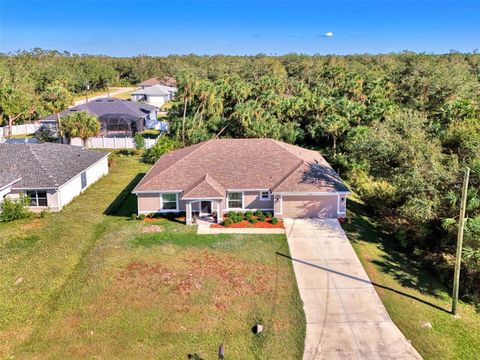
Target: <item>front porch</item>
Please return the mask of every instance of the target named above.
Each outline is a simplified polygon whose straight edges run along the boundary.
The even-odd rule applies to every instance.
[[[187,200],[185,204],[186,216],[186,224],[189,225],[194,223],[199,224],[207,224],[220,223],[223,218],[222,199],[194,199],[190,200]]]

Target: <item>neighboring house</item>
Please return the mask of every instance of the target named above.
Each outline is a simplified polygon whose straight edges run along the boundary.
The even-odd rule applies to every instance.
[[[160,108],[167,102],[173,99],[174,96],[178,89],[174,87],[172,87],[161,85],[155,85],[147,87],[135,91],[131,93],[131,101],[145,102],[151,105],[156,106]]]
[[[156,121],[158,108],[154,106],[142,103],[133,102],[128,100],[109,98],[102,98],[93,100],[87,103],[72,107],[60,113],[60,116],[63,117],[76,112],[85,111],[97,117],[101,124],[101,135],[105,136],[123,134],[130,136],[142,131],[146,128],[146,123],[150,121]],[[40,120],[40,123],[50,125],[56,129],[57,118],[56,113]]]
[[[159,78],[155,77],[151,78],[150,78],[138,84],[139,89],[144,89],[148,87],[161,84],[161,80]]]
[[[21,180],[21,178],[14,174],[7,172],[3,172],[3,170],[1,174],[0,172],[0,204],[4,199],[11,191],[11,187],[16,183]]]
[[[191,223],[193,214],[209,217],[214,211],[218,216],[218,221],[222,220],[223,214],[231,210],[240,211],[261,209],[273,212],[276,217],[304,218],[308,217],[337,218],[346,217],[346,197],[350,192],[338,175],[318,152],[270,139],[215,139],[177,150],[162,156],[133,190],[138,199],[138,214],[177,212],[185,211],[187,223]]]
[[[0,179],[7,178],[1,182],[6,183],[8,188],[6,196],[10,198],[17,198],[22,192],[30,197],[30,208],[34,211],[39,211],[43,209],[49,209],[53,211],[59,211],[74,198],[82,192],[89,186],[108,173],[108,153],[87,150],[81,147],[51,143],[33,144],[0,144],[0,164],[2,164]],[[16,179],[13,183],[7,179]],[[5,188],[3,183],[0,188]]]

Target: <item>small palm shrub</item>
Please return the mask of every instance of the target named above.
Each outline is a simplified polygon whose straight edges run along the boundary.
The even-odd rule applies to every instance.
[[[134,220],[138,219],[137,218],[137,214],[136,213],[132,213],[131,215],[131,219]]]
[[[260,217],[262,214],[263,216],[263,214],[262,210],[256,210],[254,214],[256,215],[254,216]]]
[[[272,217],[271,220],[271,222],[273,225],[278,224],[278,218],[274,217]]]
[[[136,149],[144,149],[145,145],[145,141],[144,137],[140,134],[136,134],[134,137],[134,140]]]
[[[237,222],[239,222],[243,221],[244,217],[244,214],[241,212],[237,212],[236,214],[237,218]]]
[[[144,214],[140,214],[137,219],[143,221],[144,220],[146,216]]]
[[[253,218],[253,212],[251,211],[246,211],[244,215],[245,215],[245,219],[248,221],[250,221],[251,218]]]
[[[254,224],[258,223],[258,220],[257,219],[252,217],[249,221],[249,223]]]
[[[260,216],[258,216],[258,220],[262,222],[265,222],[266,221],[266,217],[264,213],[262,212]]]
[[[233,224],[233,220],[229,217],[228,217],[223,221],[223,225],[225,226],[229,226]]]
[[[32,214],[28,207],[30,200],[28,196],[21,194],[18,199],[13,199],[5,198],[0,205],[0,221],[10,221],[27,218],[31,216]]]
[[[266,217],[271,219],[273,216],[274,215],[270,212],[266,212]]]

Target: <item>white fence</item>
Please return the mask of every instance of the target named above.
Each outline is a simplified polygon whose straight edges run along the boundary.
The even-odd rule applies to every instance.
[[[88,140],[85,147],[89,148],[106,149],[132,149],[136,148],[134,139],[131,137],[93,137]],[[157,139],[153,139],[145,138],[145,148],[147,149],[153,146],[157,141]],[[70,145],[84,146],[83,141],[79,138],[73,138]]]
[[[39,129],[41,125],[37,124],[19,124],[21,125],[16,125],[12,126],[11,133],[11,135],[26,135],[33,134]],[[7,133],[9,128],[5,127],[0,127],[0,137],[4,137]]]

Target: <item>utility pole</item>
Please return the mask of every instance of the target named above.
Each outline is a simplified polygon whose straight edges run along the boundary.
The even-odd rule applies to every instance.
[[[90,88],[88,81],[85,81],[86,93],[85,92],[86,98],[86,103],[88,103],[88,92]]]
[[[457,239],[456,256],[454,278],[453,292],[452,301],[452,309],[451,311],[452,315],[456,315],[457,313],[459,290],[459,286],[461,266],[461,258],[462,254],[463,240],[464,226],[466,221],[465,216],[466,210],[467,196],[468,186],[469,180],[470,168],[467,167],[465,171],[464,180],[462,189],[462,193],[460,211],[458,231]]]

